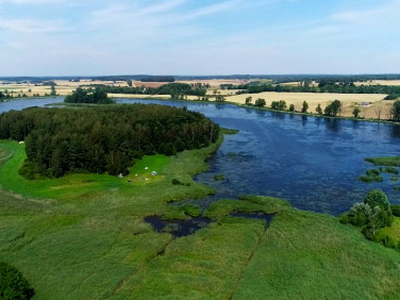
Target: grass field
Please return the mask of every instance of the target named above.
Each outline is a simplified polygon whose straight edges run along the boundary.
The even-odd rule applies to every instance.
[[[180,208],[166,203],[186,198],[201,198],[213,190],[193,182],[192,176],[207,169],[204,161],[216,148],[218,144],[205,149],[183,152],[174,157],[154,156],[146,157],[134,166],[129,176],[122,179],[105,175],[70,175],[64,178],[29,182],[19,176],[17,170],[25,158],[22,146],[14,142],[0,141],[0,181],[3,187],[0,191],[0,260],[10,263],[20,269],[36,290],[35,299],[217,299],[258,299],[327,298],[332,299],[355,298],[363,299],[396,298],[400,295],[400,253],[368,241],[353,226],[341,225],[335,217],[295,210],[282,200],[252,196],[236,200],[222,200],[213,204],[204,214],[216,221],[188,237],[174,238],[170,233],[157,233],[142,219],[146,216],[158,215],[170,218],[188,218]],[[276,213],[268,228],[263,220],[248,219],[229,216],[232,211]],[[157,178],[149,178],[151,170],[159,171]],[[177,179],[185,185],[171,184],[173,178]]]

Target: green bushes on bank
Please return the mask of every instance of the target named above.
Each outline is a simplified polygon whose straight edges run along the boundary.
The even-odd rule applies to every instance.
[[[385,194],[380,190],[371,190],[365,197],[363,202],[354,204],[350,211],[341,216],[341,223],[349,223],[355,226],[360,227],[364,235],[370,240],[374,240],[376,234],[379,229],[390,226],[393,221],[393,217],[391,209],[390,204]]]

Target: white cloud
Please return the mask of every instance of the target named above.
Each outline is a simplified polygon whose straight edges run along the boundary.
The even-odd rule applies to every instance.
[[[342,22],[353,23],[359,22],[366,23],[375,23],[379,20],[380,21],[390,19],[395,16],[397,19],[400,14],[400,0],[396,0],[392,1],[382,4],[378,7],[372,9],[360,10],[352,10],[339,12],[332,15],[332,19],[336,21]]]
[[[68,0],[0,0],[0,4],[10,4],[25,5],[30,4],[28,5],[33,5],[50,4],[55,4],[65,2]]]
[[[13,32],[24,33],[57,33],[66,32],[70,30],[69,26],[67,22],[63,20],[50,20],[42,21],[44,20],[26,19],[0,19],[0,29],[1,29]]]

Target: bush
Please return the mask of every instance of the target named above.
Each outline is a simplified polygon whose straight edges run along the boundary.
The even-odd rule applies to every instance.
[[[380,190],[376,189],[378,190],[373,190],[368,193],[365,197],[364,199],[364,203],[369,205],[372,209],[373,208],[377,206],[381,208],[381,209],[385,211],[390,210],[390,205],[386,195]]]
[[[172,184],[175,185],[182,185],[183,183],[179,180],[175,178],[173,179],[172,180]]]
[[[259,98],[255,101],[255,106],[262,107],[266,105],[266,103],[265,99]]]
[[[276,110],[285,110],[287,106],[286,105],[286,101],[282,100],[278,101],[272,101],[271,105],[271,109]]]
[[[371,209],[369,205],[364,203],[355,203],[348,214],[346,216],[346,222],[358,227],[362,227],[366,225],[368,220],[367,221],[368,216],[372,214]],[[345,220],[344,218],[342,222]]]
[[[362,233],[370,240],[376,240],[379,229],[390,226],[393,220],[393,217],[389,202],[385,194],[380,190],[372,190],[366,195],[363,203],[355,203],[349,212],[340,217],[340,222],[345,224],[349,223],[355,226],[362,228]]]
[[[400,205],[391,205],[391,210],[393,215],[397,217],[400,217]]]
[[[329,116],[337,116],[337,114],[340,114],[342,105],[340,101],[339,100],[335,100],[325,108],[324,113]]]
[[[30,285],[28,281],[23,277],[22,273],[12,266],[2,262],[0,262],[0,299],[31,299],[35,293],[33,289]]]

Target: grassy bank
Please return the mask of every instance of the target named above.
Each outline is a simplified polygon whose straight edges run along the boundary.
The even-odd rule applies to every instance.
[[[8,262],[20,269],[36,291],[35,299],[153,299],[178,298],[252,299],[327,298],[331,299],[354,298],[396,298],[400,293],[398,283],[400,279],[400,256],[398,252],[368,241],[353,226],[341,225],[335,217],[296,210],[281,200],[253,196],[235,200],[220,200],[203,213],[215,221],[188,237],[174,238],[170,233],[157,233],[142,218],[153,215],[181,218],[186,217],[181,208],[167,205],[168,201],[186,198],[202,197],[213,190],[192,181],[193,175],[208,168],[204,161],[218,146],[180,153],[175,157],[154,156],[145,158],[134,166],[130,175],[122,179],[105,175],[77,174],[58,179],[29,182],[20,177],[17,171],[24,158],[23,145],[3,140],[0,144],[0,181],[3,187],[0,191],[0,261]],[[275,215],[268,228],[266,221],[229,216],[233,212],[261,212]],[[157,170],[159,175],[150,178],[148,172]],[[173,178],[185,184],[172,185]]]

